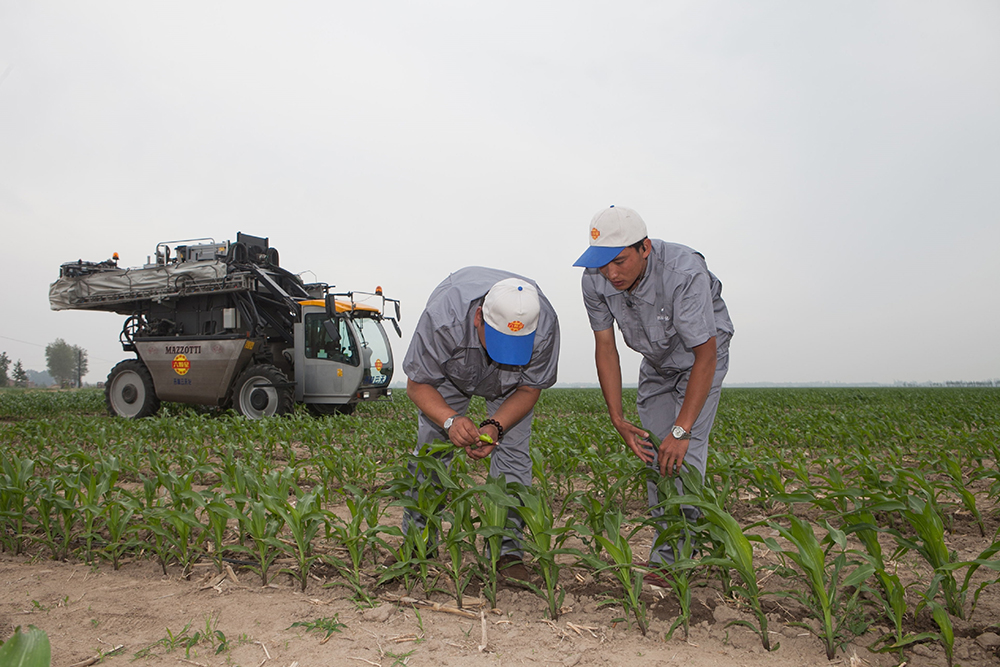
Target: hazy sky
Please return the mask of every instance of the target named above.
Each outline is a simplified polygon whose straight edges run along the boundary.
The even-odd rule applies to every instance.
[[[104,260],[117,250],[123,266],[141,266],[158,242],[197,237],[234,240],[237,231],[269,237],[288,269],[348,289],[383,290],[402,301],[404,334],[393,349],[400,360],[428,294],[449,272],[469,264],[506,268],[536,279],[559,313],[563,336],[560,382],[594,382],[593,341],[580,296],[580,269],[570,266],[586,247],[589,218],[613,202],[638,210],[653,236],[698,248],[722,282],[735,329],[728,382],[976,380],[1000,376],[1000,2],[986,2],[382,2],[378,3],[0,2],[0,222],[4,240],[0,265],[0,349],[29,368],[44,370],[44,345],[58,337],[89,350],[92,383],[125,357],[117,338],[124,318],[113,314],[49,310],[47,289],[66,260]],[[635,382],[637,355],[625,353],[625,379]]]

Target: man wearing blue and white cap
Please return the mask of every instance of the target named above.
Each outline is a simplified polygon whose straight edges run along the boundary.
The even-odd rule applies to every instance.
[[[532,280],[505,271],[470,266],[453,273],[434,289],[416,326],[402,366],[407,378],[407,394],[418,408],[418,447],[436,440],[449,441],[477,460],[491,455],[490,476],[505,475],[507,480],[530,486],[532,477],[529,447],[533,409],[542,389],[552,386],[556,380],[560,338],[556,311]],[[528,575],[520,562],[522,551],[518,540],[506,539],[501,549],[501,565],[507,575],[521,580]],[[486,398],[488,419],[478,424],[464,415],[472,395]],[[402,520],[404,534],[411,524],[422,529],[425,522],[423,516],[407,512]],[[483,444],[479,435],[488,435],[494,445]],[[516,526],[521,520],[512,514]]]
[[[662,475],[676,475],[683,465],[705,474],[709,436],[718,406],[723,379],[728,369],[728,352],[733,326],[721,294],[721,282],[709,271],[704,256],[686,246],[647,238],[646,223],[630,208],[611,206],[596,213],[588,227],[590,246],[574,265],[584,267],[582,286],[585,305],[595,337],[595,357],[599,379],[612,423],[631,451]],[[637,407],[644,429],[627,421],[623,414],[621,369],[613,327],[616,321],[627,346],[643,355],[639,373]],[[658,565],[675,561],[671,545],[665,543],[652,551],[649,562]],[[656,484],[647,483],[650,506],[658,503]],[[699,514],[694,508],[685,508],[685,514],[694,519]],[[658,576],[651,572],[646,579],[656,585]],[[651,432],[655,447],[647,445]]]

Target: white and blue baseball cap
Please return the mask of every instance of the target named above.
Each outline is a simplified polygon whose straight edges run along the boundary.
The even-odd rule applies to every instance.
[[[491,358],[501,364],[520,366],[527,365],[531,357],[540,310],[540,303],[537,290],[531,283],[519,278],[509,278],[500,281],[494,285],[486,295],[483,306],[483,317],[485,325],[485,340],[487,351]]]
[[[605,266],[618,256],[623,249],[647,237],[646,225],[637,212],[629,208],[611,205],[595,214],[590,224],[590,246],[573,265],[588,268],[599,268]]]

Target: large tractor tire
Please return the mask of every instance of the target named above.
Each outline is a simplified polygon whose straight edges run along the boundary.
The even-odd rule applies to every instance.
[[[232,403],[237,412],[250,419],[254,419],[290,413],[294,408],[294,398],[292,388],[289,384],[285,375],[275,366],[264,364],[258,364],[249,367],[241,374],[234,386]]]
[[[119,362],[109,373],[105,387],[106,405],[111,416],[119,416],[131,419],[137,419],[153,415],[159,410],[160,402],[156,395],[152,377],[146,366],[136,358]]]
[[[341,415],[352,415],[357,404],[307,404],[307,408],[314,416],[319,417]]]

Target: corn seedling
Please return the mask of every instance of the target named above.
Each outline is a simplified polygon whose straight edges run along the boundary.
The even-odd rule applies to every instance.
[[[911,550],[922,556],[933,569],[935,576],[939,577],[946,608],[949,613],[964,620],[964,612],[953,570],[949,565],[953,564],[955,554],[947,548],[944,538],[944,526],[941,517],[933,503],[915,496],[909,496],[907,508],[901,512],[916,533],[915,538],[905,537],[897,531],[891,531],[902,551]]]
[[[415,571],[426,592],[431,591],[430,576],[430,561],[438,552],[438,543],[442,519],[441,512],[446,503],[450,492],[462,490],[447,468],[455,447],[447,443],[435,443],[421,448],[420,452],[409,457],[409,470],[399,470],[393,493],[398,499],[393,503],[401,506],[414,517],[420,517],[424,526],[419,526],[417,521],[410,521],[403,536],[403,542],[397,555],[397,562],[382,575],[380,583],[402,576],[408,593],[412,590],[414,582],[410,575]]]
[[[220,475],[222,488],[227,490],[227,502],[231,502],[237,513],[237,527],[240,546],[245,544],[246,530],[245,522],[248,515],[246,508],[248,502],[260,499],[260,482],[252,473],[248,475],[248,471],[244,463],[232,457],[232,450],[226,450],[231,454],[224,459]]]
[[[31,458],[20,458],[15,454],[5,455],[0,458],[0,544],[5,549],[11,549],[16,555],[21,553],[26,512],[32,492],[35,463]]]
[[[134,536],[135,528],[132,523],[137,507],[136,501],[123,492],[121,496],[108,499],[103,508],[104,524],[108,534],[107,543],[104,548],[104,554],[111,559],[114,570],[118,570],[121,558],[124,554],[133,549],[137,541]]]
[[[225,541],[225,534],[231,520],[238,521],[239,513],[235,507],[229,504],[226,494],[218,490],[204,505],[204,513],[208,537],[211,541],[212,549],[212,558],[215,564],[217,572],[223,572],[223,559],[226,548]],[[241,545],[236,545],[235,549],[244,550]]]
[[[981,537],[985,537],[986,533],[984,523],[974,495],[967,487],[963,479],[962,471],[958,462],[948,454],[943,454],[939,461],[939,465],[948,474],[948,480],[943,486],[958,495],[964,507],[973,517],[979,530]]]
[[[517,503],[507,492],[506,479],[502,475],[498,478],[492,478],[470,490],[474,509],[478,517],[477,536],[483,540],[483,549],[476,552],[478,573],[483,583],[483,593],[489,601],[492,608],[496,608],[497,585],[498,581],[497,566],[504,537],[513,537],[513,532],[508,527],[508,513]]]
[[[599,558],[604,547],[601,541],[597,540],[596,536],[602,534],[606,526],[605,520],[608,514],[620,507],[621,500],[618,494],[632,481],[626,477],[621,477],[599,492],[595,491],[587,492],[579,491],[567,497],[567,504],[571,501],[582,509],[585,519],[583,524],[586,528],[581,531],[580,537],[588,546],[594,556]]]
[[[560,567],[556,556],[564,554],[578,554],[578,550],[561,547],[569,535],[570,526],[555,526],[551,505],[539,494],[527,487],[511,484],[522,503],[514,508],[522,520],[528,532],[522,537],[524,548],[533,556],[535,565],[541,571],[544,589],[529,582],[523,582],[548,602],[550,618],[555,621],[558,617],[559,609],[565,596],[565,590],[557,586]]]
[[[678,627],[683,627],[685,640],[688,640],[692,601],[691,588],[691,573],[701,562],[694,558],[696,550],[695,541],[690,538],[688,525],[681,512],[681,520],[673,523],[669,529],[661,533],[654,544],[654,550],[661,540],[670,540],[673,544],[674,563],[662,565],[658,570],[669,586],[677,599],[680,607],[680,613],[668,629],[665,636],[665,641],[669,641]]]
[[[292,537],[292,545],[285,547],[284,542],[279,542],[296,562],[297,570],[282,570],[296,577],[302,591],[305,591],[308,581],[308,575],[312,564],[317,558],[312,549],[312,541],[324,523],[325,513],[320,504],[322,488],[318,487],[304,494],[299,489],[294,501],[290,501],[288,497],[280,498],[268,497],[263,501],[268,510],[281,518]]]
[[[261,586],[267,586],[269,568],[283,548],[277,536],[283,525],[268,511],[263,502],[254,501],[249,504],[250,517],[247,523],[248,533],[253,541],[253,546],[251,551],[257,560],[257,570],[261,578]]]
[[[332,586],[345,586],[351,589],[356,599],[370,606],[372,601],[362,581],[362,563],[365,551],[372,543],[385,544],[380,535],[394,530],[398,532],[398,528],[385,526],[378,523],[381,513],[379,502],[379,496],[365,493],[356,487],[348,485],[338,491],[344,496],[351,515],[349,520],[344,520],[331,513],[328,528],[329,535],[335,538],[346,550],[348,554],[347,562],[332,555],[325,557],[345,576],[346,582],[331,582]],[[363,527],[366,522],[368,527]]]
[[[471,512],[471,503],[466,492],[451,502],[445,518],[448,523],[448,528],[444,533],[444,544],[447,554],[446,570],[455,589],[454,595],[458,608],[462,608],[464,592],[472,577],[472,568],[465,563],[465,553],[475,553],[475,527],[473,523]]]
[[[938,627],[938,632],[929,631],[907,635],[895,643],[881,648],[880,652],[891,651],[901,651],[912,644],[922,643],[933,640],[939,642],[945,650],[948,667],[952,666],[953,662],[954,642],[954,631],[950,616],[945,608],[935,600],[933,590],[937,584],[934,584],[929,593],[919,593],[923,599],[916,609],[915,614],[920,612],[923,607],[927,606],[931,607],[932,617]]]
[[[301,628],[307,632],[317,632],[324,633],[324,640],[328,639],[335,632],[340,632],[347,626],[339,621],[339,614],[336,614],[332,617],[325,617],[314,619],[310,621],[294,622],[289,629],[294,628]]]
[[[41,534],[32,535],[32,539],[42,544],[48,548],[52,559],[57,559],[59,555],[59,549],[57,541],[59,499],[57,492],[57,480],[51,476],[40,480],[36,488],[35,507],[37,511],[36,522]]]
[[[978,555],[976,559],[966,564],[968,568],[960,589],[960,598],[964,605],[974,573],[981,567],[987,567],[995,572],[1000,571],[1000,560],[993,558],[1000,549],[1000,541],[994,541],[989,547]],[[974,593],[969,614],[970,619],[975,611],[981,594],[987,587],[999,583],[1000,578],[993,578],[981,582]]]
[[[861,586],[876,569],[869,563],[849,560],[845,533],[826,524],[827,534],[823,541],[824,547],[814,534],[811,524],[794,516],[789,516],[790,528],[776,523],[768,524],[796,549],[784,549],[772,537],[765,538],[764,543],[773,551],[792,561],[804,576],[808,588],[788,593],[807,608],[820,621],[820,630],[816,633],[823,642],[828,660],[833,660],[837,649],[849,639],[845,633],[845,625],[857,608]],[[827,558],[836,546],[839,550],[828,563]],[[794,572],[787,568],[781,568],[783,576],[788,576]],[[808,624],[800,624],[804,628],[814,631]]]
[[[742,620],[731,621],[729,625],[735,624],[747,627],[758,634],[765,650],[769,651],[778,649],[778,644],[771,646],[767,628],[767,617],[761,606],[761,591],[758,584],[757,573],[753,563],[753,550],[749,540],[736,520],[729,514],[716,505],[705,501],[694,495],[683,495],[670,498],[664,501],[664,506],[677,505],[686,505],[698,508],[702,513],[707,524],[708,533],[712,539],[724,547],[724,555],[701,558],[702,565],[735,570],[740,579],[740,583],[729,583],[726,593],[738,595],[744,600],[757,620],[757,626]]]
[[[593,552],[583,556],[585,562],[598,572],[609,569],[622,587],[624,596],[619,600],[610,600],[622,604],[627,618],[628,614],[633,614],[642,634],[646,635],[648,628],[646,617],[646,605],[640,598],[643,582],[643,572],[633,566],[633,557],[630,541],[638,530],[644,526],[640,523],[623,535],[622,531],[625,521],[623,514],[619,511],[605,513],[603,519],[604,523],[602,532],[592,536],[593,540],[605,550],[612,560],[612,564],[606,564]]]
[[[76,536],[75,528],[78,516],[77,500],[79,496],[79,473],[70,469],[61,470],[57,476],[58,486],[55,501],[57,512],[56,516],[60,537],[58,544],[58,558],[65,558],[69,556],[70,546]]]
[[[89,462],[87,468],[80,473],[81,483],[79,507],[83,514],[83,534],[85,541],[85,562],[91,562],[93,550],[93,539],[98,536],[99,521],[105,516],[104,500],[109,491],[116,485],[119,474],[119,466],[117,458],[113,456],[99,457]]]
[[[887,618],[893,623],[893,632],[886,634],[875,641],[869,648],[877,653],[895,649],[885,647],[900,643],[904,637],[903,622],[908,608],[905,595],[905,589],[896,573],[888,571],[884,560],[874,516],[866,509],[851,515],[851,519],[856,522],[844,528],[845,535],[854,533],[864,546],[877,583],[876,587],[865,587],[875,596]],[[874,648],[881,644],[884,648]]]

